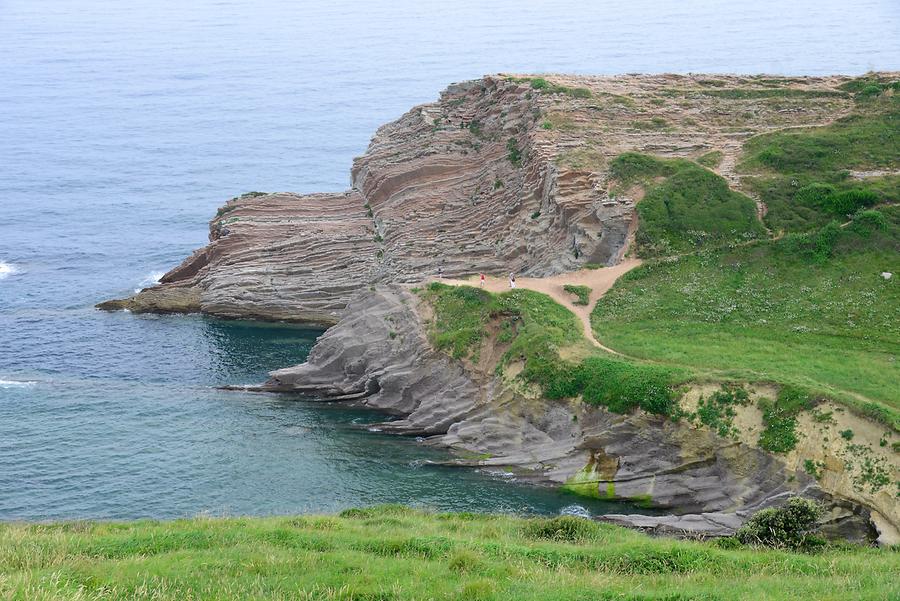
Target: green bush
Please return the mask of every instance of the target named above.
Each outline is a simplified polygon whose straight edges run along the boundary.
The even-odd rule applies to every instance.
[[[635,153],[624,153],[611,162],[611,173],[623,188],[639,182],[647,192],[637,208],[641,223],[636,235],[639,254],[644,256],[663,255],[692,250],[705,245],[720,245],[727,242],[738,242],[764,236],[765,230],[757,216],[756,205],[752,199],[731,189],[723,178],[691,161],[680,159],[660,159]]]
[[[878,202],[878,195],[869,190],[861,189],[851,189],[828,196],[824,202],[824,206],[829,212],[838,216],[846,216],[854,213],[860,209],[866,207],[870,207]]]
[[[796,416],[802,411],[812,407],[812,401],[806,393],[799,389],[789,386],[784,386],[780,391],[777,400],[773,402],[765,399],[760,400],[759,405],[763,413],[763,421],[765,428],[760,435],[759,442],[760,447],[774,453],[786,453],[795,448],[799,439],[796,430],[797,423]]]
[[[564,291],[577,297],[577,299],[573,304],[585,306],[589,305],[589,297],[592,289],[588,286],[567,284],[563,286]]]
[[[584,400],[590,404],[606,406],[611,412],[626,413],[638,408],[651,413],[667,416],[671,415],[677,404],[672,387],[673,372],[666,368],[599,357],[588,357],[575,370],[574,378],[579,385]]]
[[[584,542],[595,538],[599,532],[599,526],[590,520],[573,516],[560,516],[550,519],[535,519],[528,522],[525,527],[525,536],[529,538],[574,543]]]
[[[516,139],[512,137],[508,139],[506,148],[508,152],[508,158],[513,165],[517,167],[521,166],[522,162],[522,154],[518,146],[518,143]]]
[[[733,418],[737,415],[734,407],[738,405],[743,406],[749,404],[749,395],[745,389],[739,385],[733,384],[724,384],[721,389],[712,394],[708,399],[701,397],[698,404],[697,416],[702,423],[715,431],[719,436],[736,438],[738,433],[733,424]]]
[[[815,501],[799,497],[792,497],[783,507],[763,509],[752,516],[735,534],[740,542],[750,545],[794,549],[809,549],[821,544],[820,540],[813,536],[817,522],[823,514],[823,507]]]
[[[886,232],[889,228],[888,221],[882,212],[875,210],[859,211],[853,218],[851,227],[854,232],[864,237],[868,237],[877,232]]]

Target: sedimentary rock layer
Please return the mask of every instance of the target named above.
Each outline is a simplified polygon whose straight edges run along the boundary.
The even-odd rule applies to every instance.
[[[225,317],[249,316],[328,324],[339,318],[352,292],[378,282],[415,281],[440,273],[451,276],[482,272],[545,276],[570,271],[587,263],[614,264],[621,259],[636,224],[635,197],[615,190],[607,168],[610,159],[626,151],[695,158],[713,149],[724,155],[716,170],[736,187],[741,185],[734,169],[741,144],[748,136],[782,126],[822,124],[848,112],[852,101],[836,87],[847,78],[764,78],[661,75],[657,76],[582,77],[554,76],[542,85],[526,78],[494,76],[450,86],[436,102],[417,107],[377,131],[366,153],[352,167],[352,192],[301,196],[289,194],[245,195],[228,202],[210,224],[210,244],[166,275],[160,284],[129,298],[100,304],[101,308],[140,311],[199,311]]]
[[[828,529],[861,541],[874,533],[869,510],[854,501],[828,496],[806,472],[789,470],[779,458],[755,448],[666,418],[642,413],[620,415],[576,401],[555,402],[526,394],[493,373],[456,361],[430,347],[422,315],[427,309],[414,294],[398,286],[382,286],[353,300],[344,319],[320,338],[305,364],[273,372],[262,390],[313,393],[317,398],[346,400],[396,415],[399,419],[379,425],[385,432],[429,437],[431,443],[490,458],[460,465],[477,465],[485,469],[514,469],[522,479],[556,485],[573,482],[603,498],[639,501],[673,513],[667,516],[617,515],[607,520],[662,532],[690,532],[711,535],[731,534],[752,511],[782,502],[795,493],[822,499],[830,508]]]

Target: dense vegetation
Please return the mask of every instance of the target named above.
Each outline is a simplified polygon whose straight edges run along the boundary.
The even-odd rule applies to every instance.
[[[173,601],[196,600],[533,600],[653,600],[808,599],[827,600],[896,598],[900,593],[900,555],[897,551],[855,547],[809,554],[748,548],[736,545],[657,539],[632,531],[576,518],[530,519],[478,514],[431,514],[395,506],[345,511],[341,516],[316,516],[218,519],[200,518],[170,522],[92,523],[0,525],[0,598],[11,600],[136,600]],[[783,517],[767,516],[767,522],[792,532]]]
[[[433,282],[423,293],[434,309],[435,317],[431,334],[434,345],[457,358],[467,358],[478,362],[482,342],[494,328],[496,335],[495,341],[506,348],[497,368],[500,372],[511,363],[520,361],[524,364],[520,375],[525,381],[540,386],[545,396],[551,399],[582,397],[584,401],[594,405],[602,405],[613,411],[623,413],[639,407],[651,413],[671,415],[677,405],[673,386],[688,377],[685,371],[624,360],[589,348],[581,333],[581,327],[572,313],[543,294],[521,289],[495,295],[482,289],[464,286],[456,287]],[[560,358],[560,348],[579,346],[590,355],[576,362]]]
[[[823,226],[833,219],[844,221],[857,210],[879,203],[900,202],[900,94],[881,94],[895,84],[875,83],[863,79],[850,82],[849,88],[857,92],[857,111],[825,127],[789,129],[757,136],[749,140],[745,147],[746,155],[739,168],[750,175],[745,181],[767,206],[766,222],[773,231],[803,231]],[[853,177],[850,170],[868,172],[871,176],[863,178]]]
[[[589,299],[591,291],[590,287],[582,285],[577,285],[567,284],[563,287],[565,292],[575,295],[576,299],[573,304],[585,306],[589,305]]]
[[[626,153],[613,160],[610,166],[612,176],[618,181],[622,190],[639,183],[646,191],[644,198],[637,205],[640,223],[636,238],[638,254],[645,257],[674,254],[712,245],[750,240],[763,236],[766,231],[757,218],[755,202],[749,197],[731,190],[723,178],[691,161],[682,159],[660,159],[636,153]]]

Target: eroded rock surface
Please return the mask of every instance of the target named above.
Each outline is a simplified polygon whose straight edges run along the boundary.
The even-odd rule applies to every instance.
[[[824,124],[849,111],[853,101],[836,87],[848,78],[784,78],[662,75],[601,77],[547,76],[554,86],[534,88],[530,80],[497,75],[450,86],[436,102],[419,106],[377,131],[365,155],[353,162],[351,191],[332,195],[248,194],[228,202],[210,223],[210,243],[165,276],[160,284],[126,299],[101,303],[100,308],[166,312],[198,311],[224,317],[256,317],[323,324],[335,323],[353,293],[374,283],[419,281],[440,272],[449,277],[478,272],[546,276],[574,270],[587,263],[614,264],[620,260],[636,225],[634,197],[614,192],[607,163],[625,151],[694,158],[716,149],[723,157],[716,170],[739,189],[735,166],[743,140],[752,135],[784,126]],[[791,95],[769,93],[790,87]],[[590,94],[573,93],[580,87]]]
[[[318,398],[349,400],[396,415],[399,419],[381,424],[383,430],[401,434],[429,436],[430,443],[489,458],[459,464],[515,470],[521,478],[543,484],[578,486],[582,492],[605,498],[636,501],[673,512],[666,516],[617,515],[605,519],[657,532],[718,536],[732,533],[752,513],[797,493],[824,500],[831,509],[828,527],[846,537],[864,541],[875,532],[867,509],[851,500],[828,496],[806,472],[788,469],[779,457],[683,423],[640,412],[623,416],[576,401],[554,402],[529,394],[490,372],[451,359],[428,344],[423,314],[428,312],[417,296],[400,286],[381,286],[351,302],[346,317],[319,339],[306,364],[273,372],[262,390],[314,393]]]

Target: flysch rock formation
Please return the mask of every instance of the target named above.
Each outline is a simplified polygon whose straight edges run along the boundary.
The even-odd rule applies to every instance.
[[[782,460],[756,448],[658,416],[641,413],[620,415],[576,401],[555,403],[522,390],[488,370],[461,363],[430,347],[427,335],[428,308],[415,294],[395,284],[361,295],[351,303],[346,317],[319,339],[305,364],[272,372],[270,380],[257,390],[305,392],[325,400],[345,400],[395,415],[398,419],[378,425],[385,432],[428,437],[430,444],[449,447],[481,458],[456,464],[514,471],[521,479],[551,485],[575,484],[606,498],[637,501],[673,512],[668,515],[607,515],[605,520],[662,533],[716,536],[732,534],[751,513],[797,494],[822,500],[830,507],[825,532],[857,540],[868,540],[876,535],[869,509],[851,499],[828,495],[803,470],[787,470]],[[491,356],[491,349],[482,348],[482,355]]]
[[[578,480],[613,498],[646,501],[671,512],[665,516],[605,516],[610,520],[656,531],[728,534],[753,511],[799,493],[828,501],[831,528],[860,539],[871,534],[874,522],[883,540],[897,539],[900,517],[853,497],[825,491],[803,472],[754,447],[646,414],[617,415],[576,402],[552,402],[517,388],[488,370],[457,362],[431,348],[424,333],[427,308],[402,287],[441,274],[451,278],[479,272],[543,277],[568,272],[590,263],[613,265],[621,261],[637,226],[635,207],[642,192],[617,190],[607,167],[613,158],[628,150],[666,157],[696,158],[715,149],[723,155],[715,171],[741,191],[736,165],[747,137],[775,129],[826,124],[852,110],[853,100],[837,89],[848,77],[785,78],[688,75],[585,77],[552,75],[541,85],[525,77],[493,76],[450,86],[436,102],[419,106],[378,130],[365,154],[353,163],[351,191],[308,195],[247,193],[226,203],[210,223],[210,242],[152,286],[128,298],[100,303],[99,308],[140,312],[199,312],[222,317],[285,320],[333,327],[319,339],[306,364],[275,372],[264,390],[305,392],[320,398],[340,399],[392,413],[399,419],[383,424],[385,431],[426,436],[431,443],[492,457],[477,462],[482,468],[515,469],[523,478],[554,485]],[[791,94],[769,94],[778,88],[791,88]]]
[[[351,192],[331,194],[248,194],[229,201],[210,223],[210,243],[163,277],[160,284],[128,298],[99,304],[100,309],[126,309],[136,312],[201,312],[222,317],[255,317],[329,325],[336,322],[353,293],[375,283],[417,281],[440,272],[449,277],[481,272],[547,276],[577,269],[587,263],[614,264],[621,259],[636,224],[635,197],[612,195],[607,163],[625,150],[694,158],[714,149],[724,153],[717,171],[738,189],[741,181],[734,170],[742,142],[752,135],[780,127],[823,124],[851,110],[852,101],[835,90],[847,77],[769,79],[760,77],[662,75],[602,77],[551,76],[558,87],[590,90],[590,96],[534,88],[528,79],[494,76],[450,86],[436,102],[417,107],[378,130],[365,154],[353,163]],[[807,92],[810,96],[732,98],[720,92],[731,89],[767,89],[780,86]]]

